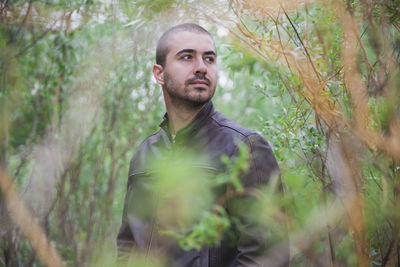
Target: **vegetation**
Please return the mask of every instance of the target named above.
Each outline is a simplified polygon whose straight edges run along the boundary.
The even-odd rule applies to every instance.
[[[400,258],[400,95],[399,87],[400,25],[400,5],[396,0],[354,0],[216,1],[170,0],[102,1],[80,0],[13,1],[1,0],[0,8],[0,266],[57,266],[115,265],[115,239],[120,223],[126,187],[129,161],[140,142],[157,129],[164,111],[162,95],[151,74],[157,39],[163,31],[178,23],[195,22],[204,26],[215,36],[218,52],[219,84],[213,101],[218,110],[243,125],[262,133],[270,143],[281,167],[285,196],[276,193],[276,183],[254,194],[259,201],[249,216],[254,216],[278,234],[285,222],[288,226],[291,245],[291,266],[317,265],[328,266],[395,266]],[[217,242],[221,232],[231,223],[220,206],[222,200],[213,199],[193,178],[174,193],[181,200],[175,206],[183,221],[194,225],[188,235],[175,228],[164,233],[179,239],[179,243],[186,249]],[[213,182],[233,183],[237,194],[243,191],[237,176],[246,165],[244,151],[235,162],[224,161],[232,172]],[[167,176],[161,177],[157,188],[163,192],[179,185],[191,170],[183,169],[180,177],[171,177],[167,169],[175,166],[161,165]],[[133,266],[161,266],[164,258],[148,260],[144,254],[131,257]],[[192,214],[184,199],[195,194],[199,187],[205,197]],[[271,248],[279,251],[278,237]],[[199,208],[213,204],[213,209]]]

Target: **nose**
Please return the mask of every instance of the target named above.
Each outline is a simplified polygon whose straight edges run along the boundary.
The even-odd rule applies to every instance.
[[[194,68],[194,74],[198,74],[200,73],[204,75],[207,73],[207,67],[202,57],[198,57],[200,58],[197,58],[195,67]]]

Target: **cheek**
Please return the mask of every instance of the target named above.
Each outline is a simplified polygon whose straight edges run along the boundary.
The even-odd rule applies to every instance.
[[[174,76],[176,80],[185,80],[185,77],[190,76],[190,72],[188,72],[188,68],[184,68],[180,67],[182,68],[175,68],[174,71]]]
[[[214,82],[216,82],[218,78],[218,74],[216,68],[214,71],[213,69],[210,73],[210,77],[211,76]]]
[[[168,70],[168,75],[170,79],[171,80],[172,80],[176,83],[180,83],[185,80],[184,78],[186,74],[185,70],[181,68],[171,67]]]

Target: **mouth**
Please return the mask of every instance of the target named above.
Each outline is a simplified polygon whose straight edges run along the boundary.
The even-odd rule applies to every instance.
[[[190,81],[190,83],[189,84],[197,86],[208,86],[209,84],[209,82],[207,80],[197,79],[195,80]]]

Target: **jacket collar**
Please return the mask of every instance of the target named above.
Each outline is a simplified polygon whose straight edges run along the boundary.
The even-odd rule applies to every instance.
[[[185,137],[189,137],[193,135],[200,127],[204,125],[205,121],[214,113],[214,107],[212,101],[208,101],[205,105],[195,117],[188,125],[181,129],[176,133],[176,137],[180,136]],[[167,113],[165,113],[163,117],[163,121],[161,122],[160,126],[168,135],[171,140],[171,135],[169,130],[168,123],[169,122]]]

